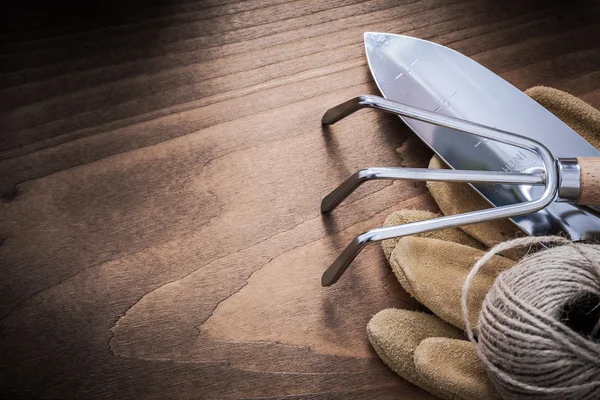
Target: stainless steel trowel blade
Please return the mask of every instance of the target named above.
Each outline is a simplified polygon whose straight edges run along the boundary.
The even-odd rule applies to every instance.
[[[558,159],[587,156],[600,156],[600,152],[560,120],[521,91],[473,60],[449,48],[417,38],[381,33],[365,33],[364,37],[368,62],[375,81],[384,97],[405,104],[475,122],[530,137],[543,143]],[[544,168],[538,155],[504,143],[481,140],[476,136],[406,118],[401,119],[452,168],[501,171],[519,171],[528,172]],[[525,216],[514,217],[513,221],[525,232],[532,235],[567,233],[572,240],[590,239],[600,236],[600,214],[595,210],[566,203],[554,202],[544,210]],[[479,185],[473,185],[478,192],[494,206],[512,204],[541,196],[543,188],[524,185]]]

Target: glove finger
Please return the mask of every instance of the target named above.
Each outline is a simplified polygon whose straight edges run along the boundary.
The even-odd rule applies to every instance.
[[[425,338],[414,352],[415,371],[425,380],[446,394],[443,398],[457,398],[465,400],[492,399],[500,399],[488,376],[484,366],[478,357],[474,347],[469,341],[442,337]]]
[[[414,235],[418,237],[427,237],[454,242],[481,249],[485,249],[485,246],[472,237],[466,234],[458,228],[449,228],[451,229],[438,230]],[[427,211],[403,209],[392,213],[386,219],[384,223],[385,227],[393,226],[440,217],[442,215]],[[391,255],[398,242],[402,238],[395,238],[382,241],[382,247],[385,257],[389,261]]]
[[[440,336],[459,339],[463,336],[463,332],[439,319],[433,315],[415,311],[396,309],[387,309],[379,312],[371,319],[367,326],[367,335],[372,346],[384,363],[403,378],[438,396],[443,396],[444,393],[426,379],[422,379],[415,369],[414,360],[414,351],[425,338]]]
[[[460,244],[432,238],[406,237],[399,241],[390,258],[390,264],[396,276],[404,288],[421,303],[445,321],[459,328],[464,329],[460,300],[464,281],[476,260],[485,254],[484,251]],[[516,261],[500,256],[495,256],[476,276],[469,289],[469,319],[472,326],[476,326],[482,302],[498,274],[514,265]]]
[[[597,149],[600,149],[600,111],[590,105],[582,100],[568,93],[549,87],[537,86],[526,90],[525,93],[560,119],[580,135],[587,141]]]

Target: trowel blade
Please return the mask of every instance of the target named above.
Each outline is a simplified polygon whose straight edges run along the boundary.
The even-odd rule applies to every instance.
[[[522,92],[492,72],[468,57],[446,47],[428,41],[406,36],[369,32],[364,35],[367,58],[374,79],[384,97],[405,104],[494,127],[533,138],[548,147],[557,158],[568,158],[588,156],[600,157],[600,152],[555,116]],[[406,124],[452,168],[498,171],[519,171],[528,172],[543,169],[540,158],[536,154],[503,143],[483,140],[476,136],[401,117]],[[544,210],[525,216],[514,217],[513,222],[530,235],[554,234],[567,233],[572,240],[592,239],[600,236],[600,215],[596,210],[567,203],[554,202]],[[498,206],[512,204],[541,196],[543,187],[504,185],[478,184],[473,186],[491,205]]]

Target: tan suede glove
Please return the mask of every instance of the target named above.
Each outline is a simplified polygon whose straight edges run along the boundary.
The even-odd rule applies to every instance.
[[[504,220],[426,233],[410,237],[385,241],[382,245],[384,253],[402,287],[435,314],[395,309],[383,310],[373,317],[367,327],[367,334],[373,347],[384,362],[403,378],[444,399],[488,399],[499,398],[471,343],[465,339],[460,299],[464,280],[477,259],[482,256],[487,248],[518,235],[518,230],[510,221]],[[559,117],[598,149],[600,145],[600,112],[573,96],[552,88],[536,87],[525,91],[528,95]],[[447,215],[461,213],[490,207],[487,203],[466,184],[429,182],[427,186],[442,212]],[[524,253],[514,250],[501,256],[495,256],[476,277],[469,291],[470,304],[469,315],[470,325],[475,327],[483,299],[499,273],[515,264]],[[384,225],[395,225],[438,217],[438,214],[415,210],[402,210],[389,215]],[[433,156],[429,168],[446,168],[440,159]]]

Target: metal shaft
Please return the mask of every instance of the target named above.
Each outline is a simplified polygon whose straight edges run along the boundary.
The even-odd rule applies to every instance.
[[[529,184],[530,185],[540,185],[545,183],[545,179],[544,174],[536,172],[532,173],[504,172],[488,171],[466,170],[446,170],[422,168],[381,168],[373,167],[357,171],[329,194],[323,198],[321,205],[321,212],[326,213],[332,211],[347,197],[363,183],[370,180],[407,180],[430,181],[445,181],[475,183]]]

